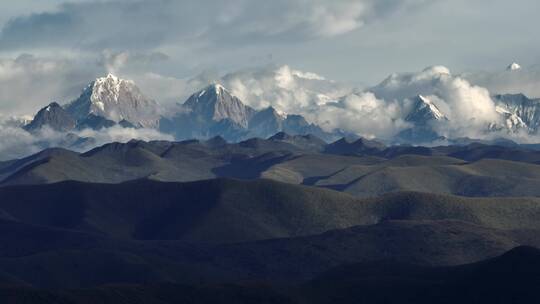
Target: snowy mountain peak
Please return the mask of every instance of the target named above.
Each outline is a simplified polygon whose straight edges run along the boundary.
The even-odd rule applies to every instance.
[[[85,119],[89,114],[102,117],[115,122],[119,122],[125,120],[135,125],[143,127],[152,127],[156,126],[159,118],[158,110],[158,106],[156,102],[144,96],[132,80],[124,80],[112,74],[108,74],[107,76],[98,78],[85,89],[79,98],[66,106],[66,110],[72,114],[78,120]]]
[[[407,121],[412,122],[418,125],[423,125],[432,120],[442,120],[446,119],[446,117],[433,102],[431,99],[422,95],[418,95],[417,97],[412,100],[413,102],[411,110],[405,119]]]
[[[507,69],[509,71],[513,71],[520,70],[522,68],[518,63],[514,62],[508,66]]]
[[[203,96],[209,95],[213,95],[218,96],[222,94],[231,95],[229,91],[222,85],[217,83],[215,83],[206,87],[200,91],[194,94],[193,95],[193,96],[197,95],[197,100],[204,100],[208,99]]]
[[[97,95],[107,92],[113,93],[116,101],[118,100],[120,91],[121,91],[122,87],[128,88],[134,90],[138,90],[133,81],[121,79],[113,74],[109,73],[107,76],[98,78],[94,81],[93,88],[94,88],[93,93]],[[98,100],[97,96],[95,99]]]
[[[216,121],[229,120],[243,127],[247,127],[248,123],[255,111],[251,108],[243,104],[237,97],[232,95],[226,88],[219,84],[215,83],[192,95],[183,105],[188,110],[203,118],[201,119]]]
[[[184,104],[189,105],[187,104],[192,104],[200,102],[212,102],[219,101],[224,96],[235,98],[225,87],[220,84],[215,83],[209,85],[203,89],[198,92],[194,93]]]
[[[418,95],[419,99],[423,102],[424,105],[428,107],[431,112],[436,120],[439,120],[444,118],[445,116],[432,101],[428,98],[421,95]]]
[[[226,91],[228,91],[220,84],[216,83],[210,86],[213,87],[215,91],[216,95],[222,94],[220,93]]]
[[[91,87],[95,88],[94,92],[98,90],[102,92],[106,90],[112,91],[117,93],[121,90],[121,86],[135,86],[134,81],[122,79],[110,73],[106,76],[97,78],[91,85]]]
[[[98,80],[105,80],[109,79],[115,81],[119,81],[120,79],[116,76],[111,73],[108,73],[106,77],[102,77],[97,79]]]

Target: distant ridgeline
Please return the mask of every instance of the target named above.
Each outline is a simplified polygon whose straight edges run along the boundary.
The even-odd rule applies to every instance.
[[[133,81],[121,79],[110,74],[105,77],[96,79],[85,88],[79,98],[63,106],[56,103],[52,103],[40,110],[31,122],[23,126],[27,131],[36,132],[46,126],[54,130],[69,133],[74,137],[74,131],[90,128],[96,130],[118,126],[126,128],[151,128],[173,136],[177,140],[194,139],[207,139],[219,136],[230,142],[237,142],[255,137],[267,138],[279,132],[284,132],[291,135],[314,135],[329,143],[344,137],[357,138],[355,134],[346,130],[327,130],[294,113],[281,113],[272,107],[257,110],[245,104],[221,85],[213,84],[190,96],[186,101],[164,115],[160,105],[143,94]],[[403,130],[390,139],[384,139],[389,143],[423,144],[441,140],[456,140],[452,138],[446,138],[438,133],[439,125],[446,123],[449,119],[430,97],[418,95],[410,97],[407,101],[411,106],[401,119],[411,126]],[[486,126],[486,133],[494,131],[537,133],[540,126],[540,101],[517,95],[497,95],[492,97],[497,106],[497,112],[503,122],[495,122]],[[65,141],[72,144],[87,143],[88,139],[72,139]]]

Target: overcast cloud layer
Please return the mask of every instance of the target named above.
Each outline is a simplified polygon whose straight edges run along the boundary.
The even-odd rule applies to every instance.
[[[424,2],[420,0],[341,0],[335,1],[313,0],[286,0],[264,1],[240,0],[201,0],[195,1],[149,0],[118,1],[91,1],[63,4],[55,11],[15,17],[6,23],[0,37],[0,49],[50,48],[89,49],[153,49],[157,46],[183,44],[193,47],[201,47],[209,45],[265,41],[298,42],[305,40],[340,35],[358,29],[366,23],[383,16],[397,9]]]
[[[83,152],[102,145],[113,142],[127,142],[134,139],[147,141],[156,140],[174,140],[172,136],[164,134],[152,129],[142,129],[124,128],[117,126],[97,131],[89,129],[73,132],[68,136],[64,133],[45,128],[36,133],[30,133],[19,127],[10,119],[5,117],[0,117],[0,161],[10,160],[27,156],[38,152],[46,148],[55,147],[65,147],[75,151]],[[87,143],[75,146],[69,145],[71,138],[87,138],[91,139]]]
[[[139,80],[148,95],[166,103],[183,98],[188,87],[179,87],[176,80],[194,78],[201,74],[216,76],[252,67],[272,65],[287,65],[297,70],[310,71],[352,86],[373,85],[393,72],[416,71],[431,65],[446,65],[457,74],[466,72],[472,75],[469,80],[493,91],[522,91],[532,96],[538,96],[538,68],[532,67],[540,61],[540,42],[536,37],[536,14],[540,9],[540,2],[533,0],[506,1],[500,0],[339,0],[335,1],[315,0],[181,0],[20,0],[0,4],[0,110],[5,114],[31,114],[36,106],[55,100],[65,103],[76,96],[83,86],[94,78],[113,71],[123,77]],[[511,61],[517,61],[531,71],[520,76],[512,75],[512,81],[506,81],[506,76],[497,76]]]
[[[389,137],[409,126],[399,118],[409,105],[407,99],[420,93],[432,99],[453,120],[441,133],[456,136],[473,136],[476,129],[495,118],[491,93],[524,93],[531,97],[540,97],[540,41],[537,37],[537,14],[540,9],[540,2],[535,0],[508,1],[504,0],[269,0],[19,0],[0,3],[0,113],[2,117],[0,152],[14,147],[35,151],[37,139],[9,127],[11,116],[30,115],[53,100],[64,104],[75,98],[90,81],[109,72],[135,81],[146,95],[167,106],[182,102],[195,91],[212,82],[219,81],[245,102],[257,109],[273,106],[281,112],[301,114],[327,129],[342,128],[370,137]],[[141,138],[162,138],[162,134],[142,133],[130,136]],[[506,72],[506,66],[515,60],[524,68]],[[103,137],[125,140],[117,134]]]

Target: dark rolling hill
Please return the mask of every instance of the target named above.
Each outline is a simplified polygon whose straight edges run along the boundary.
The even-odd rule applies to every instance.
[[[105,237],[88,233],[2,221],[2,240],[9,244],[0,248],[0,283],[45,288],[84,288],[112,284],[178,283],[187,284],[202,282],[215,284],[221,283],[262,282],[296,284],[313,278],[340,265],[355,263],[374,263],[381,260],[387,260],[425,266],[459,265],[494,257],[522,244],[539,246],[538,230],[505,231],[487,228],[459,221],[389,221],[375,225],[351,227],[310,236],[223,244],[200,242],[166,241],[138,241]]]
[[[329,162],[315,156],[302,156],[284,161],[269,168],[261,174],[263,177],[286,181],[292,183],[303,184],[329,188],[362,197],[373,197],[387,193],[405,191],[410,191],[478,197],[496,197],[539,196],[540,182],[540,166],[526,163],[494,159],[484,159],[469,163],[459,159],[443,156],[404,155],[388,160],[375,159],[371,157],[356,158],[355,162],[347,162],[349,158],[339,161],[333,161],[337,156],[328,157]]]
[[[462,265],[492,258],[521,245],[540,246],[540,225],[537,220],[540,210],[540,200],[536,198],[471,198],[410,192],[388,194],[377,198],[363,199],[331,190],[266,180],[255,181],[220,179],[183,183],[168,183],[144,179],[117,184],[96,184],[70,181],[53,184],[8,186],[0,188],[0,298],[25,299],[29,301],[78,303],[102,298],[108,301],[146,301],[158,303],[174,299],[199,302],[192,297],[218,301],[287,301],[330,302],[335,298],[327,297],[340,287],[331,284],[312,293],[311,288],[344,265],[358,264],[379,267],[381,261],[409,265],[407,269],[433,269],[425,267]],[[408,280],[406,271],[396,285]],[[356,277],[347,274],[343,279]]]
[[[140,180],[118,184],[93,184],[77,182],[68,182],[46,185],[0,187],[0,209],[4,218],[31,224],[84,231],[112,237],[146,240],[158,239],[231,242],[302,236],[359,225],[375,224],[385,220],[461,220],[491,228],[506,229],[540,228],[540,224],[537,220],[540,215],[540,198],[470,198],[409,192],[392,194],[372,199],[358,199],[350,195],[330,190],[265,180],[248,181],[225,179],[212,180],[184,183],[166,183],[148,180]]]
[[[482,154],[476,147],[389,147],[363,140],[338,142],[329,149],[317,138],[310,136],[292,136],[282,133],[267,139],[250,139],[233,145],[218,137],[205,141],[112,143],[81,154],[61,149],[50,149],[23,159],[0,163],[0,299],[19,303],[337,303],[474,303],[483,296],[495,304],[498,299],[509,301],[508,293],[518,292],[525,299],[535,297],[520,287],[537,282],[534,249],[522,249],[497,257],[519,246],[540,246],[540,166],[534,163],[534,151]],[[531,265],[530,271],[520,265],[522,259]],[[497,292],[489,294],[489,285],[496,286]]]
[[[303,292],[309,298],[311,303],[357,303],[361,301],[367,303],[531,303],[539,301],[540,297],[535,288],[540,282],[540,251],[534,248],[526,247],[520,247],[492,259],[472,264],[454,267],[435,268],[414,266],[390,262],[383,262],[371,264],[360,264],[343,266],[328,272],[312,282],[308,286]],[[390,287],[393,292],[387,292]]]
[[[540,282],[540,259],[539,250],[528,247],[519,247],[497,257],[476,263],[450,267],[429,267],[389,261],[343,265],[332,269],[305,284],[291,285],[260,283],[212,284],[184,284],[172,283],[150,284],[116,284],[83,289],[79,288],[46,290],[20,286],[0,286],[0,298],[16,303],[176,303],[360,303],[530,303],[536,303],[540,298],[535,288]]]
[[[195,140],[179,142],[156,141],[152,142],[132,141],[125,143],[112,143],[81,154],[61,149],[49,149],[23,159],[5,162],[0,165],[0,186],[55,183],[69,180],[94,183],[118,183],[145,178],[162,181],[180,182],[195,181],[224,177],[229,178],[251,179],[264,178],[291,183],[322,187],[349,193],[359,197],[372,197],[387,193],[409,191],[477,197],[540,196],[540,165],[535,164],[538,151],[513,146],[509,147],[476,144],[433,148],[397,146],[387,148],[381,144],[361,139],[351,142],[343,140],[327,145],[314,136],[292,136],[280,133],[266,140],[255,138],[232,144],[219,137],[204,141]],[[421,150],[430,149],[428,153]]]
[[[309,153],[300,147],[284,141],[252,139],[236,144],[228,144],[219,138],[214,138],[207,141],[198,141],[170,142],[156,141],[152,142],[132,141],[125,143],[111,143],[81,154],[61,149],[49,149],[37,154],[5,165],[0,168],[0,176],[3,185],[52,183],[62,181],[70,180],[99,183],[116,183],[143,178],[149,178],[166,181],[190,181],[208,179],[218,177],[240,177],[255,178],[273,162],[268,163],[268,159],[276,154],[276,162],[282,161],[299,153]],[[238,168],[244,168],[248,165],[253,166],[253,172],[247,174]]]
[[[94,184],[71,182],[47,185],[6,187],[0,189],[0,209],[12,218],[23,222],[60,228],[80,230],[117,237],[137,239],[176,239],[206,241],[241,241],[282,237],[289,237],[319,233],[327,230],[349,227],[362,221],[361,208],[351,196],[334,191],[286,184],[270,181],[242,181],[220,179],[187,183],[165,183],[147,180],[141,180],[119,184]],[[371,219],[363,219],[367,223]]]

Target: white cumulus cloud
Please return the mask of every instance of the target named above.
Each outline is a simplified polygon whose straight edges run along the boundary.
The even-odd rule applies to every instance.
[[[413,73],[394,74],[385,79],[381,84],[369,89],[379,98],[389,101],[401,101],[403,105],[406,99],[419,95],[432,97],[436,105],[449,119],[448,123],[439,131],[444,135],[455,137],[459,136],[480,137],[489,124],[499,122],[500,118],[495,109],[495,105],[488,90],[482,87],[473,85],[462,77],[452,75],[447,67],[439,66],[434,66],[419,72]]]

